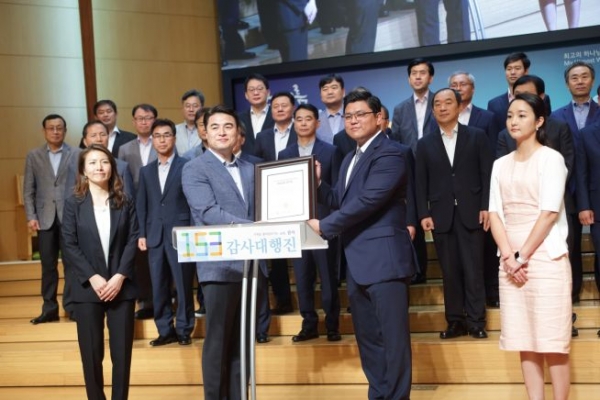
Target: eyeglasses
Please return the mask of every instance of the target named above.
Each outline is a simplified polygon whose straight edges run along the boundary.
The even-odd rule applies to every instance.
[[[247,92],[261,92],[265,90],[266,89],[265,86],[261,86],[257,87],[249,87],[247,88]]]
[[[65,131],[65,128],[62,126],[52,126],[44,128],[46,132],[54,132],[61,133]]]
[[[173,138],[175,136],[171,133],[165,133],[163,134],[152,134],[152,138],[158,140],[165,139],[165,140]]]
[[[344,120],[350,122],[348,121],[352,121],[355,117],[358,120],[363,120],[369,114],[376,114],[375,112],[371,112],[359,111],[355,113],[348,113],[343,115]]]
[[[147,116],[145,117],[135,117],[134,120],[139,123],[146,122],[151,122],[156,118],[152,116]]]
[[[201,105],[202,104],[194,103],[186,103],[183,105],[184,109],[190,109],[195,110],[200,109]]]

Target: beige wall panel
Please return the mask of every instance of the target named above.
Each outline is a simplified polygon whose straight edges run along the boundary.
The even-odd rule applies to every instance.
[[[7,55],[31,55],[53,57],[81,58],[82,51],[81,47],[79,17],[76,1],[73,1],[75,8],[52,7],[40,7],[25,5],[0,3],[0,24],[2,34],[0,34],[0,54]],[[49,5],[54,2],[46,1]]]
[[[70,58],[27,57],[21,56],[0,56],[0,94],[0,107],[28,107],[67,108],[85,106],[83,67],[81,59]]]
[[[81,130],[86,121],[86,111],[84,107],[76,108],[36,108],[14,107],[0,107],[0,121],[2,121],[4,131],[11,134],[4,135],[2,145],[0,148],[0,160],[20,158],[23,162],[28,151],[45,143],[41,125],[43,118],[47,115],[53,113],[57,113],[64,117],[67,123],[68,131],[66,139],[67,143],[71,145],[78,145],[81,134]]]
[[[203,17],[213,17],[216,13],[216,0],[92,0],[93,10],[125,11],[139,13],[153,13],[175,15],[181,15]]]
[[[18,259],[17,250],[17,238],[15,233],[16,229],[16,216],[17,214],[14,207],[11,211],[0,211],[0,225],[2,228],[2,233],[0,236],[0,261],[9,261]],[[21,223],[26,224],[26,221],[18,221]]]
[[[125,113],[130,118],[130,111],[133,105],[143,102],[153,104],[161,112],[162,108],[179,109],[181,95],[190,88],[197,88],[203,91],[207,100],[207,104],[213,104],[221,101],[221,76],[219,64],[203,64],[114,60],[97,60],[98,98],[114,98],[121,110],[121,122],[125,117]]]
[[[24,168],[24,159],[14,159],[10,160],[0,160],[0,186],[2,189],[2,194],[0,197],[0,212],[13,211],[18,203],[17,198],[16,174],[23,174]],[[2,228],[3,233],[7,227],[0,225]],[[12,228],[5,231],[8,232],[12,231]]]
[[[94,35],[96,59],[116,59],[207,63],[216,63],[219,58],[218,49],[217,28],[214,19],[206,17],[202,18],[179,15],[173,15],[103,11],[94,11]]]

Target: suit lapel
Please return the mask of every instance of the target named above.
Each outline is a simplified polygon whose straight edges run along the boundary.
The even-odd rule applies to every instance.
[[[177,154],[175,154],[166,179],[164,188],[162,192],[163,199],[172,185],[176,178],[174,176],[178,175],[178,171],[181,167],[180,159]],[[157,176],[158,178],[158,171]],[[160,180],[159,183],[160,186]]]
[[[56,178],[58,178],[60,175],[65,173],[68,167],[71,158],[71,154],[72,152],[70,146],[63,144],[62,154],[58,169],[57,170]]]
[[[373,141],[368,147],[364,154],[363,154],[355,164],[350,173],[350,176],[347,181],[346,190],[350,186],[354,178],[362,167],[369,162],[369,159],[373,157],[375,151],[381,144],[384,139],[385,141],[385,136],[382,131]],[[343,193],[346,194],[347,190]]]
[[[445,148],[441,134],[441,132],[440,132],[435,135],[435,140],[433,140],[433,144],[434,156],[435,158],[435,153],[440,154],[439,159],[444,161],[446,165],[446,168],[451,169],[452,169],[452,165],[451,164]],[[458,144],[457,142],[457,146],[458,148]],[[456,159],[456,155],[454,158]],[[459,135],[457,136],[460,136],[460,132]]]
[[[97,227],[97,222],[95,216],[93,203],[91,195],[88,192],[82,202],[78,206],[79,208],[80,220],[89,223],[89,232],[93,237],[89,239],[95,243],[101,244],[101,242]],[[113,223],[111,219],[111,236],[112,238],[112,233]],[[105,262],[105,258],[104,258],[103,253],[101,259]],[[100,246],[100,253],[103,252]]]
[[[588,115],[586,119],[586,127],[592,124],[593,124],[594,121],[596,117],[596,113],[598,112],[598,104],[592,100],[590,102],[590,107]]]
[[[251,184],[254,173],[254,165],[248,162],[243,161],[238,163],[238,167],[240,172],[240,177],[242,182],[242,186],[244,193],[245,204],[246,204],[247,215],[250,215],[250,208],[253,203],[252,194],[254,189]]]
[[[207,155],[207,162],[213,165],[215,173],[220,177],[220,181],[223,182],[231,187],[237,195],[240,201],[245,202],[235,182],[230,174],[222,163],[212,152],[208,151],[203,156]],[[245,191],[244,185],[242,180],[242,187]]]
[[[454,158],[452,163],[452,167],[454,170],[463,158],[462,155],[464,152],[469,140],[469,132],[467,128],[459,123],[458,128],[458,134],[456,139],[457,141],[455,149]]]
[[[119,209],[113,208],[113,205],[111,201],[110,208],[110,216],[111,222],[110,229],[110,233],[109,250],[114,240],[123,210],[123,208]]]

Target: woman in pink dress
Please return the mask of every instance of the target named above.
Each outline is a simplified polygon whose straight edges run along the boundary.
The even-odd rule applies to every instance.
[[[545,110],[543,101],[537,96],[529,94],[520,94],[510,103],[507,119],[507,129],[518,145],[515,151],[497,160],[493,165],[489,211],[492,232],[500,253],[499,279],[500,283],[501,319],[500,349],[511,351],[519,351],[525,384],[530,399],[544,399],[544,362],[549,366],[555,400],[568,399],[570,383],[570,371],[569,354],[571,335],[571,272],[566,241],[568,230],[563,200],[567,171],[563,157],[557,152],[545,146]]]

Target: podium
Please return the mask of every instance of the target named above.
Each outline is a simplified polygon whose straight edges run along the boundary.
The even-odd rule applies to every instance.
[[[300,258],[302,250],[310,250],[327,249],[328,243],[313,231],[305,221],[299,222],[260,222],[249,224],[217,225],[192,227],[177,227],[173,229],[173,244],[177,251],[179,262],[205,262],[243,260],[242,296],[240,329],[241,369],[241,400],[247,400],[247,389],[246,376],[248,368],[246,364],[246,339],[248,283],[250,267],[253,262],[251,283],[250,326],[250,395],[252,400],[256,400],[256,373],[255,336],[257,285],[258,280],[259,260],[287,258]]]

